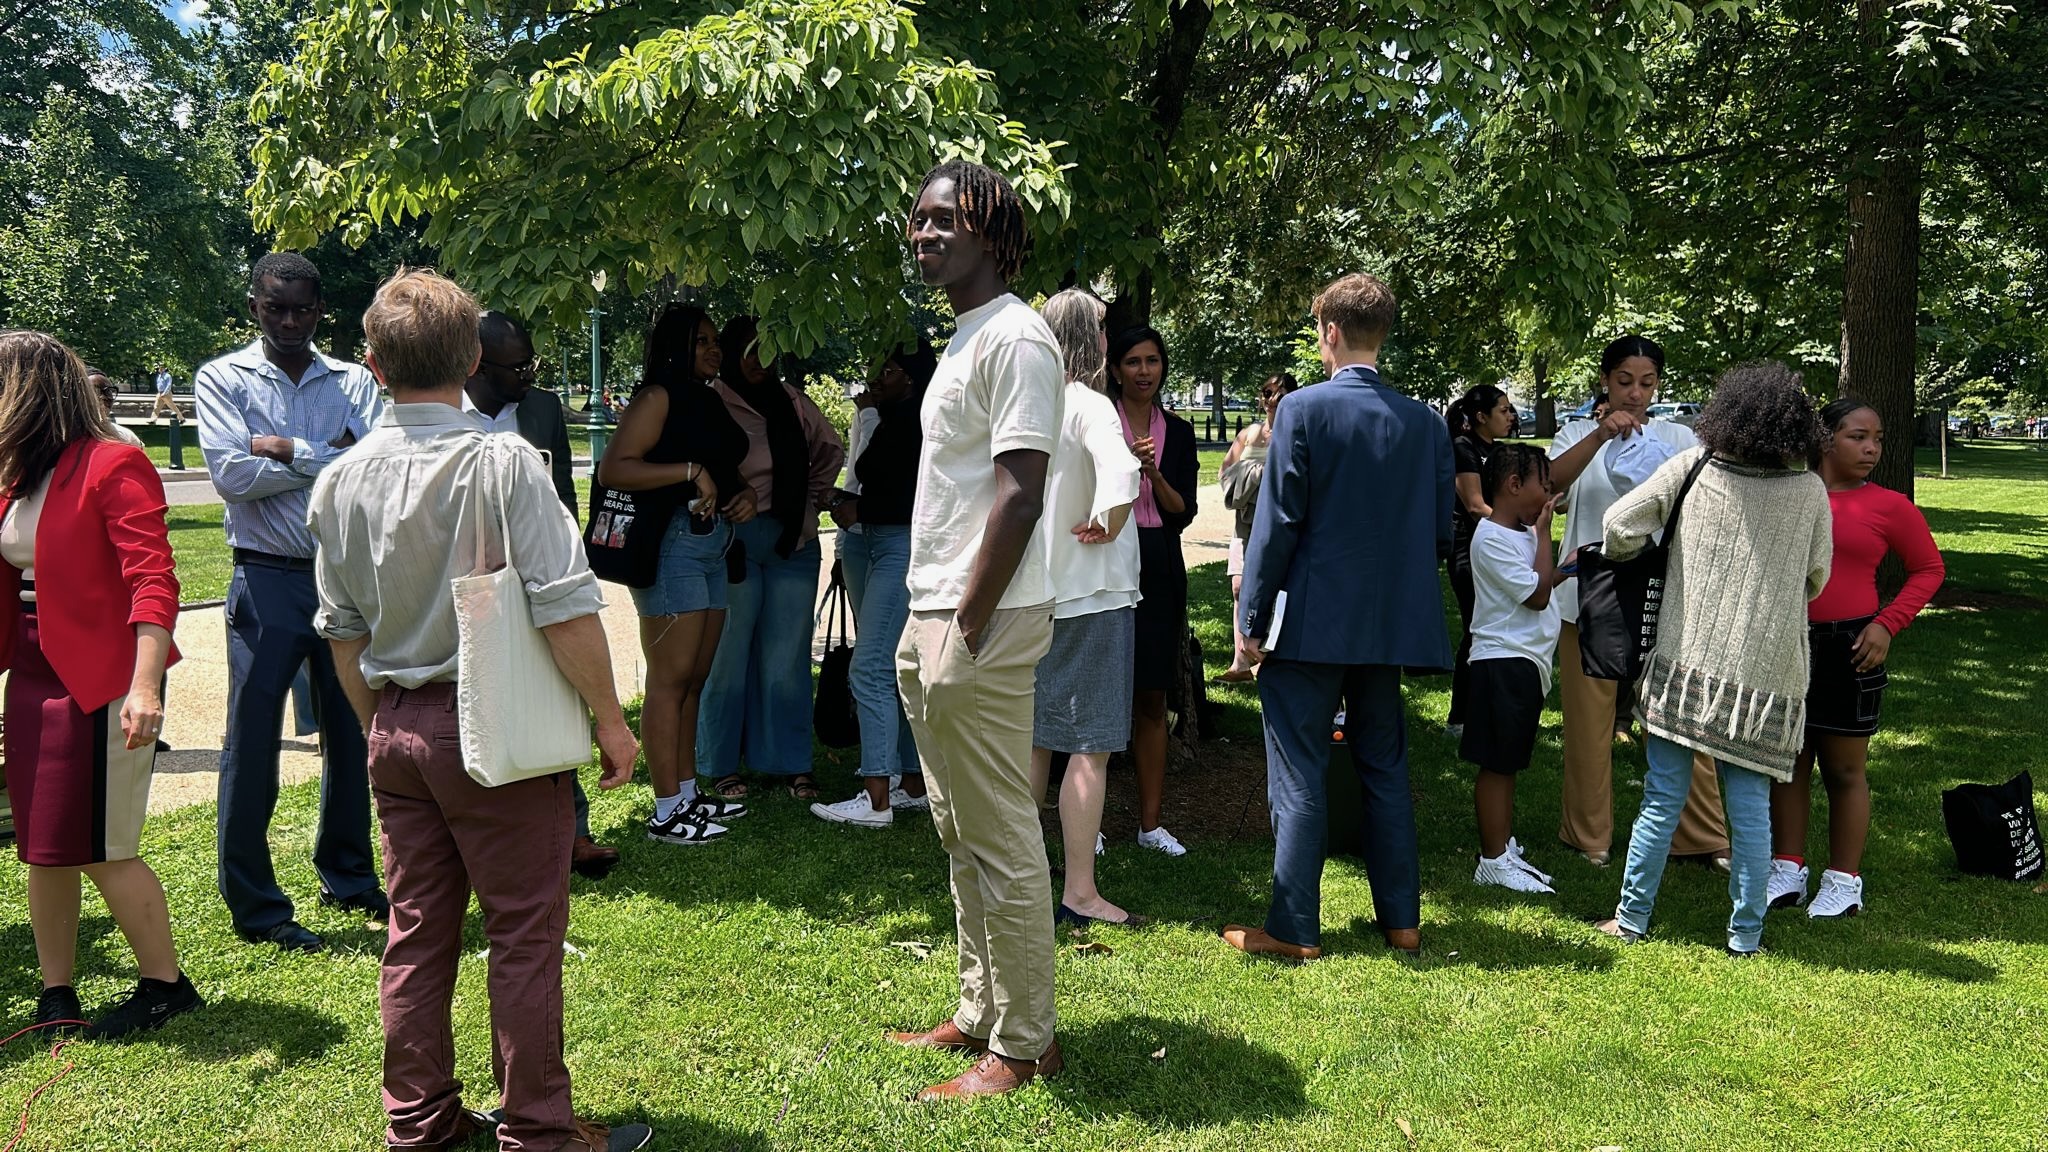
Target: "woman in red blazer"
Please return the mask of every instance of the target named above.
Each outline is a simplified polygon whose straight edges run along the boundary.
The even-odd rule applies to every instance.
[[[37,1024],[73,1031],[85,1021],[71,985],[83,874],[93,880],[138,958],[139,986],[85,1030],[92,1038],[110,1038],[159,1025],[202,1002],[178,966],[162,884],[137,854],[163,712],[161,689],[166,666],[177,657],[170,638],[180,595],[167,534],[162,483],[142,449],[119,442],[77,356],[50,335],[19,331],[0,334],[0,670],[5,670],[6,780],[17,830],[17,852],[27,866],[31,922],[44,982]]]

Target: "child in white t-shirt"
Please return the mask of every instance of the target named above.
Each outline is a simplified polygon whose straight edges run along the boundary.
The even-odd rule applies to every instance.
[[[1533,893],[1551,893],[1550,877],[1528,863],[1512,833],[1515,776],[1529,765],[1549,686],[1561,625],[1551,591],[1572,576],[1574,564],[1554,565],[1551,529],[1556,500],[1549,483],[1549,461],[1541,451],[1523,444],[1505,444],[1497,448],[1483,475],[1484,494],[1493,512],[1476,526],[1470,550],[1474,597],[1469,687],[1471,704],[1459,750],[1460,757],[1478,767],[1474,806],[1482,845],[1474,883]]]

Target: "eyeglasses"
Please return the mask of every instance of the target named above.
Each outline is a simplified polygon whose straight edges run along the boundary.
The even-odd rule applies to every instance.
[[[536,374],[538,363],[537,358],[530,358],[518,364],[505,364],[485,359],[480,361],[484,365],[514,374],[518,376],[531,376]]]

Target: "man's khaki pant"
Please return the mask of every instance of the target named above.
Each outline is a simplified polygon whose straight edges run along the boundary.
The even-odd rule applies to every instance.
[[[897,651],[899,685],[927,784],[933,818],[950,863],[959,945],[960,999],[954,1022],[966,1035],[987,1040],[992,1051],[1011,1059],[1038,1060],[1052,1043],[1054,1027],[1054,938],[1049,869],[1037,806],[1030,790],[1035,668],[1051,646],[1051,605],[994,612],[977,655],[968,653],[949,611],[913,612]]]
[[[1558,651],[1563,722],[1563,772],[1560,839],[1581,852],[1611,852],[1613,837],[1613,751],[1618,683],[1589,678],[1582,670],[1578,628],[1570,622],[1562,625]],[[1673,855],[1726,855],[1729,845],[1715,762],[1709,756],[1695,753],[1691,787],[1669,852]]]

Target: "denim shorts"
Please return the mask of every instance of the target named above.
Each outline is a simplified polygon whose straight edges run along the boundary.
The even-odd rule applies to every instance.
[[[700,536],[692,531],[692,518],[681,508],[674,515],[662,543],[656,581],[651,587],[630,589],[637,613],[645,618],[726,609],[728,605],[726,555],[734,530],[723,518],[714,520],[708,533]]]

